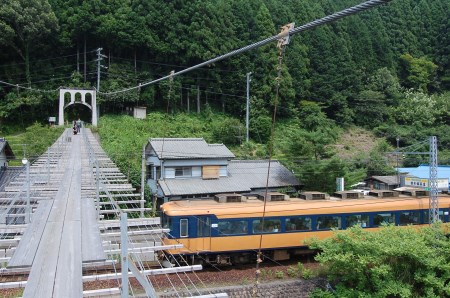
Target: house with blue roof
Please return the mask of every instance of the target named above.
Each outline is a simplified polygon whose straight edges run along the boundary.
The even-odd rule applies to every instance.
[[[423,188],[429,188],[429,183],[430,169],[429,165],[421,165],[414,168],[398,168],[398,172],[402,174],[401,179],[401,186],[409,186]],[[444,191],[449,191],[450,171],[450,166],[446,165],[439,166],[437,171],[438,175],[438,186],[439,190]]]
[[[224,144],[209,144],[202,138],[151,138],[145,148],[145,159],[147,170],[147,183],[153,194],[156,194],[160,201],[199,198],[210,198],[217,194],[230,193],[239,193],[239,194],[260,192],[264,191],[267,184],[269,191],[289,190],[294,192],[301,186],[294,174],[286,168],[278,161],[274,160],[270,161],[270,173],[268,178],[269,160],[234,160],[235,156]]]

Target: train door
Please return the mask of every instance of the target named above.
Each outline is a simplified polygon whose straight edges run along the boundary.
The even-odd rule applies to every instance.
[[[198,219],[197,224],[197,228],[198,246],[199,244],[198,250],[203,251],[210,251],[211,249],[211,221],[210,217],[203,216],[199,216]]]

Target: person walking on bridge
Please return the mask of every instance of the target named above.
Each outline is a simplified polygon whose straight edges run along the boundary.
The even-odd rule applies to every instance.
[[[81,123],[80,117],[76,122],[77,129],[77,133],[79,134],[81,129],[82,121]]]

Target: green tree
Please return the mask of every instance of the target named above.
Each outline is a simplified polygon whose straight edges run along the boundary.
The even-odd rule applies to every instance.
[[[26,78],[29,85],[31,83],[30,64],[30,52],[40,44],[52,33],[58,31],[58,21],[48,1],[49,0],[38,0],[34,1],[22,0],[4,0],[0,6],[0,37],[0,44],[12,47],[25,63]]]
[[[419,58],[415,58],[409,54],[405,54],[400,56],[402,64],[402,69],[401,73],[404,83],[407,87],[426,92],[430,84],[432,84],[435,78],[435,74],[438,66],[431,61],[424,57]]]
[[[314,239],[308,242],[309,247],[320,251],[316,258],[327,270],[328,279],[332,284],[335,291],[334,295],[323,290],[316,290],[312,297],[418,297],[448,297],[450,293],[450,286],[448,282],[450,278],[450,243],[445,236],[444,229],[426,228],[419,230],[413,227],[404,227],[386,226],[377,231],[367,231],[359,227],[355,227],[342,231],[336,231],[333,237],[323,240]]]

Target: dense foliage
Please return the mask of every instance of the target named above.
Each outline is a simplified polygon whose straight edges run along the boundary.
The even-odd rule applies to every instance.
[[[278,0],[238,1],[190,1],[122,0],[116,1],[4,0],[0,6],[0,27],[3,33],[0,38],[0,78],[11,83],[43,89],[54,89],[62,85],[96,85],[96,49],[102,47],[108,58],[102,62],[109,69],[102,69],[100,90],[107,92],[133,86],[201,62],[276,34],[280,26],[290,22],[300,25],[361,2],[357,0],[325,1],[282,1]],[[357,123],[373,126],[386,120],[382,107],[396,102],[391,85],[398,76],[402,86],[425,92],[441,92],[449,89],[448,14],[450,3],[445,0],[422,1],[410,0],[397,0],[383,6],[292,37],[285,54],[281,80],[279,114],[285,117],[292,116],[304,100],[319,102],[327,116],[342,124]],[[171,111],[186,110],[189,97],[191,111],[196,109],[196,98],[199,91],[202,108],[206,102],[214,108],[237,115],[242,115],[245,104],[245,73],[252,71],[252,118],[267,117],[274,101],[277,54],[275,43],[260,48],[176,78],[171,87],[166,81],[126,93],[100,96],[103,112],[122,111],[125,107],[139,104]],[[34,95],[16,94],[16,88],[4,86],[0,94],[8,103],[2,104],[0,119],[6,121],[21,112],[38,119],[56,109],[55,93]],[[368,105],[374,105],[373,112],[381,111],[374,123],[358,113]],[[30,99],[12,107],[8,102],[16,100],[16,96]],[[82,77],[75,78],[73,73],[79,73]]]
[[[449,232],[450,225],[443,229],[427,228],[420,230],[414,227],[404,227],[386,226],[375,232],[369,232],[359,227],[354,227],[344,231],[336,231],[334,237],[324,240],[313,239],[310,243],[311,247],[321,251],[316,258],[327,270],[328,277],[332,284],[332,291],[317,290],[312,297],[427,297],[450,297],[450,242],[444,233]]]
[[[449,162],[450,89],[449,16],[450,2],[446,0],[395,0],[385,5],[291,37],[283,58],[278,97],[276,91],[278,54],[275,43],[250,51],[159,83],[112,95],[106,93],[135,86],[196,64],[276,34],[280,26],[292,22],[301,25],[359,3],[359,0],[323,1],[240,0],[236,1],[186,1],[126,0],[107,1],[55,0],[5,0],[0,3],[0,123],[3,133],[23,129],[36,121],[44,123],[48,117],[58,115],[58,87],[97,87],[97,47],[107,57],[102,60],[100,91],[107,92],[98,94],[101,115],[127,113],[132,106],[143,105],[152,111],[164,111],[165,115],[153,114],[141,124],[125,118],[102,117],[100,132],[106,147],[122,142],[133,146],[120,148],[114,155],[125,153],[137,159],[121,162],[126,170],[138,165],[141,147],[149,136],[205,136],[206,140],[228,144],[242,157],[268,157],[270,139],[274,105],[278,102],[274,145],[276,158],[281,159],[310,188],[331,190],[337,175],[346,177],[350,183],[371,174],[388,174],[393,172],[383,152],[392,150],[399,136],[401,148],[423,140],[430,135],[438,135],[441,164]],[[343,160],[333,147],[339,136],[355,125],[374,132],[377,136],[386,138],[388,143],[371,146],[367,152]],[[244,124],[246,97],[246,74],[251,71],[250,143],[239,145],[245,137]],[[66,120],[81,119],[90,122],[90,110],[82,105],[73,105],[65,108]],[[403,161],[405,165],[414,165],[426,161],[425,157],[414,156]],[[128,129],[125,134],[109,130],[122,126]],[[136,181],[139,172],[129,174]],[[201,124],[188,126],[196,121]]]

